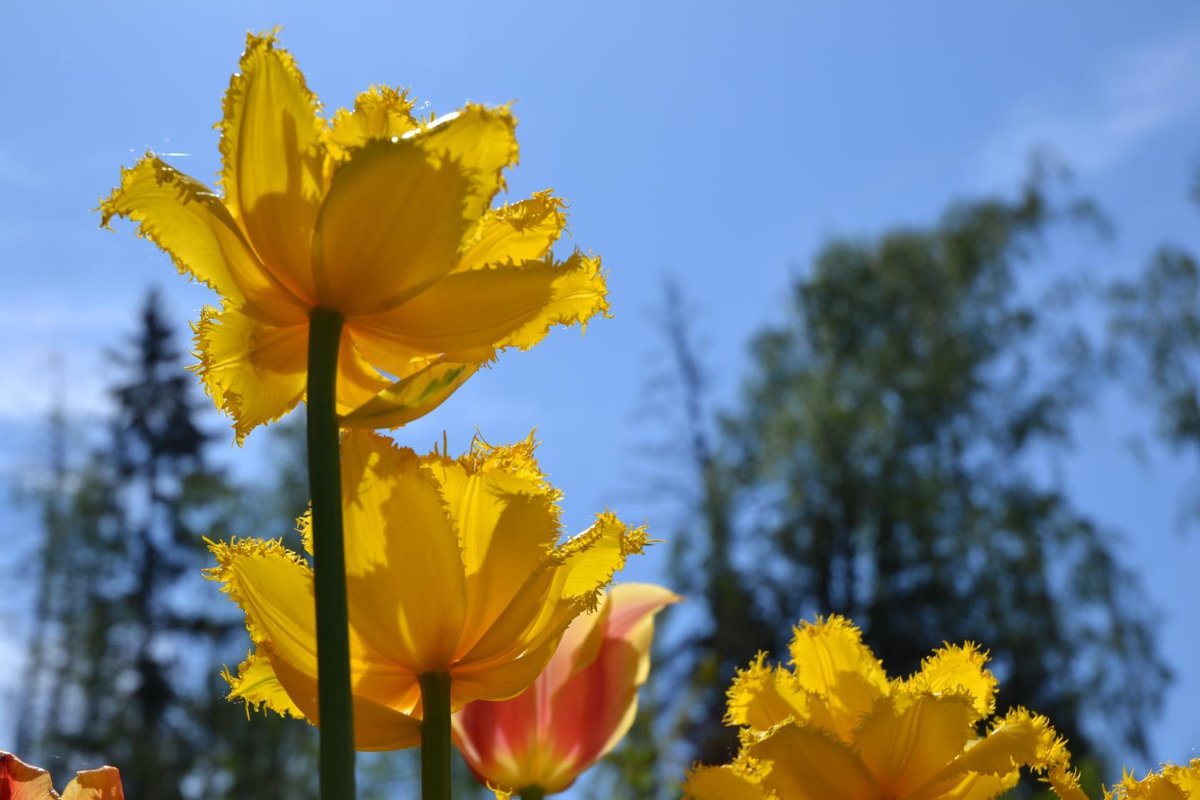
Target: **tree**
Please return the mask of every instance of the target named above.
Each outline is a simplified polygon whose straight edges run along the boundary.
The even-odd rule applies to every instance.
[[[76,470],[67,465],[65,423],[59,416],[54,424],[53,479],[42,500],[44,528],[37,623],[18,734],[24,751],[67,761],[71,769],[114,763],[120,766],[129,795],[162,798],[210,796],[214,793],[262,797],[316,797],[311,768],[299,759],[314,743],[305,725],[270,719],[248,730],[242,710],[225,702],[219,674],[221,662],[235,661],[246,651],[240,616],[199,574],[210,563],[202,536],[243,523],[269,525],[221,471],[211,468],[203,454],[209,437],[198,426],[192,381],[183,369],[154,293],[142,308],[140,329],[126,350],[112,357],[121,375],[112,392],[115,408],[104,443]]]
[[[891,231],[875,240],[832,241],[818,255],[810,275],[795,282],[786,320],[757,334],[742,400],[723,419],[715,444],[691,443],[699,501],[687,519],[690,547],[677,553],[679,588],[705,607],[707,628],[688,652],[697,714],[684,731],[693,756],[710,764],[727,760],[736,744],[716,713],[734,669],[759,650],[785,654],[791,626],[800,618],[837,612],[853,618],[893,675],[907,673],[940,642],[974,640],[989,649],[1001,686],[999,706],[1026,705],[1050,716],[1083,759],[1098,759],[1117,744],[1145,750],[1146,723],[1160,703],[1167,676],[1135,578],[1112,555],[1113,535],[1075,508],[1063,492],[1035,481],[1029,463],[1067,446],[1072,421],[1099,379],[1079,334],[1053,332],[1051,316],[1028,299],[1018,273],[1038,255],[1046,229],[1064,220],[1097,220],[1089,204],[1052,205],[1039,176],[1012,202],[996,199],[953,205],[934,227]],[[674,345],[685,397],[698,397],[690,348]]]

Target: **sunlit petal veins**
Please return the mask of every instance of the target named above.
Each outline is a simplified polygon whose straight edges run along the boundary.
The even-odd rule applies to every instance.
[[[548,260],[450,275],[393,310],[355,319],[356,328],[379,340],[415,352],[438,353],[453,361],[487,360],[498,349],[513,346],[525,349],[537,344],[553,325],[583,324],[595,314],[608,312],[607,292],[599,261],[577,252],[561,265]]]
[[[487,212],[472,229],[465,242],[454,272],[469,271],[499,264],[515,264],[544,258],[561,235],[566,225],[566,218],[563,212],[565,202],[547,190],[535,194],[531,198]]]
[[[518,146],[515,135],[516,120],[507,107],[489,108],[479,105],[469,104],[460,110],[437,118],[408,133],[405,138],[417,143],[435,157],[437,163],[452,164],[470,176],[470,191],[462,207],[463,218],[469,222],[479,219],[490,206],[495,195],[505,186],[502,170],[518,161]]]
[[[347,533],[346,562],[350,614],[358,631],[382,656],[417,675],[449,668],[458,643],[466,604],[462,562],[457,535],[437,485],[413,451],[400,448],[385,437],[362,431],[346,432],[342,444],[342,479],[345,528]]]
[[[786,800],[876,800],[880,795],[880,788],[868,769],[850,747],[838,740],[831,734],[815,727],[787,724],[780,727],[749,748],[754,757],[769,763],[762,781],[763,785]]]
[[[450,271],[456,262],[457,249],[468,225],[460,210],[470,188],[470,178],[456,165],[435,162],[425,150],[405,140],[373,142],[354,152],[350,159],[335,172],[318,220],[313,240],[313,269],[320,304],[352,316],[389,309]]]
[[[222,184],[228,205],[238,213],[249,239],[265,266],[298,296],[314,305],[316,295],[311,273],[310,243],[323,193],[324,125],[317,114],[319,106],[289,52],[276,48],[273,35],[249,35],[238,73],[233,76],[225,96],[220,146],[223,159]]]

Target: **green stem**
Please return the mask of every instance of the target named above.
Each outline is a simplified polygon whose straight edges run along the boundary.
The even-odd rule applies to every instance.
[[[544,800],[546,794],[544,788],[534,785],[522,788],[518,793],[522,800]]]
[[[430,672],[419,676],[423,711],[423,719],[421,729],[421,752],[422,800],[451,800],[451,706],[450,693],[451,679],[448,672]]]
[[[323,800],[353,800],[355,796],[355,759],[349,655],[348,620],[340,474],[339,433],[336,412],[337,363],[343,320],[338,312],[317,308],[310,313],[307,401],[307,434],[309,479],[312,505],[313,547],[318,663],[320,795]]]

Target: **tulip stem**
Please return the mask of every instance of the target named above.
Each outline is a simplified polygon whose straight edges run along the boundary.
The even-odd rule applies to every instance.
[[[419,677],[422,703],[421,750],[422,800],[449,800],[451,796],[451,678],[448,672],[428,672]]]
[[[544,800],[545,796],[545,791],[541,786],[532,785],[522,788],[518,793],[522,800]]]
[[[339,312],[317,308],[310,313],[307,400],[307,433],[308,467],[312,509],[314,576],[318,659],[318,680],[320,795],[323,800],[353,800],[355,796],[355,759],[349,655],[349,643],[340,470],[339,433],[336,412],[337,365],[343,320]]]

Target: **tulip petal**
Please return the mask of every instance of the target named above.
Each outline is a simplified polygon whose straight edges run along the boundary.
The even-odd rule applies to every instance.
[[[685,797],[691,800],[768,800],[769,796],[753,779],[729,765],[698,767],[690,772],[683,788]]]
[[[942,694],[949,692],[966,692],[971,696],[977,719],[992,715],[995,708],[996,677],[985,667],[987,656],[976,645],[968,643],[962,646],[948,645],[939,649],[931,656],[924,660],[920,671],[901,685],[901,690],[911,693],[923,693]]]
[[[226,672],[225,677],[231,684],[230,700],[243,699],[251,708],[265,705],[280,714],[317,723],[319,719],[318,689],[316,679],[290,667],[281,659],[255,654],[243,662],[235,679]],[[355,749],[380,751],[401,749],[417,745],[420,741],[420,720],[382,704],[376,703],[355,692],[353,699]]]
[[[792,662],[800,687],[820,697],[825,701],[820,709],[814,708],[811,713],[822,715],[824,725],[847,741],[859,721],[874,705],[876,699],[889,691],[888,679],[880,662],[863,642],[861,632],[845,618],[835,615],[814,624],[805,621],[795,629],[790,648]]]
[[[306,704],[304,693],[290,685],[283,673],[285,668],[314,683],[317,673],[317,650],[312,571],[303,558],[287,549],[278,541],[243,539],[224,543],[209,542],[209,548],[217,560],[217,567],[207,570],[205,576],[223,584],[222,589],[245,613],[247,630],[259,651],[265,651],[271,659],[272,667],[294,703],[312,720],[314,711]],[[355,693],[381,704],[403,706],[415,683],[415,676],[381,656],[365,642],[357,627],[358,620],[352,620],[350,631],[350,669]]]
[[[220,147],[223,158],[222,183],[228,204],[240,213],[242,224],[262,261],[281,283],[312,306],[316,298],[309,248],[323,191],[324,126],[317,114],[318,104],[289,52],[276,48],[275,36],[248,34],[239,72],[232,77],[225,98]]]
[[[1005,775],[1021,767],[1033,767],[1039,769],[1063,765],[1068,757],[1065,747],[1045,717],[1017,708],[994,724],[986,737],[963,749],[941,769],[934,779],[956,778],[967,773]]]
[[[420,459],[411,450],[398,448],[390,439],[365,431],[347,431],[341,444],[349,613],[358,631],[379,654],[415,675],[449,668],[462,630],[466,603],[460,543],[433,475],[422,468]]]
[[[119,772],[115,767],[106,766],[97,769],[81,771],[77,773],[75,778],[67,785],[62,796],[62,800],[124,800],[124,794]]]
[[[533,458],[535,444],[531,436],[524,442],[505,447],[492,447],[477,439],[469,456],[459,459],[432,456],[425,461],[426,467],[437,482],[460,536],[467,595],[466,624],[459,649],[465,651],[475,644],[503,611],[554,544],[559,534],[558,492],[549,486]]]
[[[606,287],[599,260],[577,252],[561,265],[549,260],[452,274],[391,311],[355,319],[355,328],[382,342],[410,351],[443,354],[448,361],[479,361],[488,359],[498,349],[515,346],[525,350],[539,342],[553,325],[583,324],[597,313],[607,313]]]
[[[290,326],[275,326],[262,323],[235,306],[226,305],[220,312],[205,306],[195,327],[195,341],[200,364],[194,367],[216,405],[232,417],[239,445],[253,427],[273,421],[294,408],[306,391],[308,322]]]
[[[399,427],[425,415],[441,404],[477,371],[478,365],[447,362],[436,362],[384,388],[366,402],[340,418],[339,423],[345,428],[359,428],[374,429]]]
[[[418,144],[442,164],[450,164],[470,177],[470,189],[462,208],[463,217],[470,222],[479,219],[489,207],[497,192],[505,187],[502,171],[518,161],[518,146],[515,135],[516,120],[507,107],[489,109],[481,105],[469,104],[460,110],[437,118],[406,135],[407,139]]]
[[[406,91],[384,86],[373,86],[356,97],[353,110],[339,108],[330,122],[325,141],[331,158],[337,161],[345,161],[353,151],[373,141],[386,140],[401,136],[419,127],[419,123],[412,115],[414,104]]]
[[[26,764],[10,753],[0,751],[0,796],[14,800],[50,800],[56,797],[50,775],[45,770]]]
[[[558,239],[566,225],[566,217],[562,210],[566,203],[548,190],[534,194],[531,198],[487,212],[479,221],[468,237],[454,272],[459,272],[485,268],[492,265],[513,264],[543,259]]]
[[[606,604],[611,610],[603,624],[604,634],[598,651],[585,667],[577,671],[548,698],[551,719],[547,732],[549,757],[548,772],[539,783],[548,793],[563,791],[570,786],[581,772],[611,751],[630,729],[637,714],[638,691],[648,677],[654,629],[654,615],[666,605],[678,601],[680,597],[660,587],[647,584],[621,584],[610,591]],[[554,660],[558,660],[563,649],[561,642]],[[570,652],[563,655],[563,661],[572,661]]]
[[[239,666],[236,677],[226,669],[221,675],[231,688],[226,698],[232,701],[241,700],[251,709],[260,710],[265,707],[281,716],[302,719],[306,717],[280,683],[268,657],[262,654],[256,653],[249,655]]]
[[[336,393],[337,409],[340,417],[346,415],[375,398],[379,393],[388,389],[393,385],[393,381],[378,372],[362,354],[353,337],[343,332],[339,345],[337,389]]]
[[[961,695],[936,696],[927,693],[911,700],[882,698],[863,720],[855,738],[856,748],[860,757],[878,781],[897,797],[911,797],[916,789],[924,786],[943,773],[946,766],[962,753],[964,747],[973,734],[974,714],[969,696]],[[1011,771],[1011,764],[1003,772]]]
[[[351,316],[389,309],[451,270],[467,224],[461,210],[471,182],[458,165],[434,163],[425,150],[405,140],[373,142],[359,149],[336,171],[316,223],[312,252],[314,277],[321,304]]]
[[[251,304],[258,316],[278,324],[295,324],[304,321],[305,313],[299,302],[262,265],[223,202],[208,187],[171,167],[152,155],[148,155],[132,168],[122,170],[121,183],[101,205],[101,225],[106,228],[114,215],[138,222],[137,233],[169,254],[181,274],[188,274],[237,305]]]
[[[809,695],[802,689],[793,672],[779,666],[773,667],[766,665],[766,653],[760,653],[747,669],[739,670],[728,692],[728,703],[725,721],[728,725],[743,726],[755,731],[765,731],[791,718],[805,720],[809,718]]]
[[[879,785],[855,752],[828,733],[815,727],[790,724],[778,728],[750,748],[751,755],[771,764],[761,783],[780,797],[790,800],[860,800],[879,796]]]

